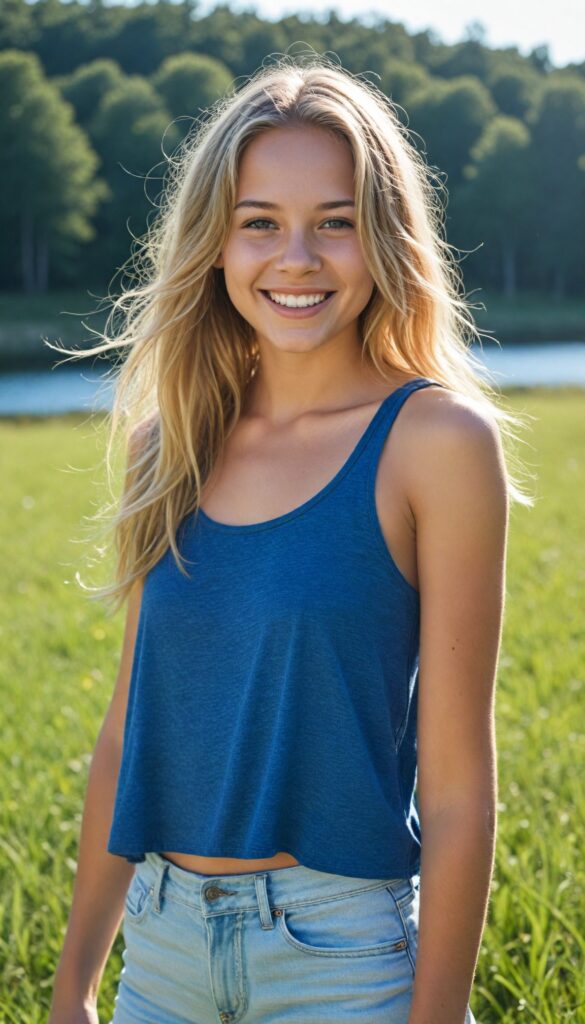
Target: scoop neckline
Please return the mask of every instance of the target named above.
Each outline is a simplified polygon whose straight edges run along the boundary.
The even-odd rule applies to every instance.
[[[226,532],[235,533],[251,532],[273,528],[285,523],[306,511],[327,495],[339,482],[349,470],[368,442],[378,422],[389,403],[397,394],[418,382],[427,378],[417,377],[400,385],[382,400],[356,444],[341,467],[329,481],[316,493],[301,504],[287,512],[272,518],[254,523],[238,524],[224,523],[209,516],[200,506],[196,512],[206,524],[215,529]]]

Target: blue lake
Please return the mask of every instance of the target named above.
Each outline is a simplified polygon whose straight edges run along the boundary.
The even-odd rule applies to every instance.
[[[113,382],[104,379],[100,370],[70,366],[57,366],[53,369],[2,373],[0,377],[0,415],[53,415],[75,411],[88,413],[111,408]],[[471,350],[486,368],[490,384],[499,388],[543,386],[548,387],[572,386],[585,387],[585,342],[547,343],[498,346],[475,347]]]

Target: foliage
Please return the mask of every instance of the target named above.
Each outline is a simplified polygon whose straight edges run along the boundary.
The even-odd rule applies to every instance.
[[[21,104],[0,110],[0,143],[11,133],[18,140],[6,149],[17,188],[0,197],[0,288],[42,291],[49,287],[74,287],[98,279],[105,290],[113,272],[129,257],[133,237],[143,235],[156,212],[156,197],[145,187],[145,179],[162,178],[164,161],[208,107],[276,54],[310,49],[336,57],[347,70],[372,80],[399,106],[398,113],[432,166],[445,178],[450,202],[446,225],[448,241],[466,253],[466,283],[515,294],[517,288],[541,289],[557,302],[582,293],[585,285],[585,132],[584,128],[585,64],[553,69],[546,46],[537,47],[526,58],[514,47],[488,48],[482,24],[470,23],[463,41],[446,45],[430,31],[409,33],[403,24],[379,14],[345,20],[332,8],[323,16],[290,14],[275,22],[264,19],[254,9],[234,11],[224,2],[202,15],[195,0],[105,4],[104,0],[5,0],[0,6],[0,60],[4,60],[3,98],[24,91]],[[58,169],[58,189],[38,188],[39,162]],[[60,97],[74,108],[67,124]]]
[[[95,237],[91,220],[99,201],[107,197],[106,185],[96,176],[98,159],[82,129],[75,123],[73,108],[62,97],[56,87],[46,80],[37,56],[10,49],[0,54],[0,93],[4,100],[0,108],[0,175],[3,186],[0,192],[0,219],[6,236],[9,232],[19,240],[23,283],[28,290],[35,290],[40,268],[34,263],[34,238],[44,246],[52,244],[58,251],[61,243],[84,243]]]
[[[166,105],[167,109],[173,118],[182,120],[177,126],[183,135],[187,134],[194,120],[233,85],[232,75],[227,67],[214,58],[188,53],[182,53],[166,59],[150,80],[153,86]]]

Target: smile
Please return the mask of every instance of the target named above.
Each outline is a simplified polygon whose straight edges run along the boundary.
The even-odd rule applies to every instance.
[[[260,291],[263,296],[273,309],[283,316],[297,318],[304,318],[315,315],[329,303],[335,292],[319,292],[303,295],[295,295],[276,292]]]

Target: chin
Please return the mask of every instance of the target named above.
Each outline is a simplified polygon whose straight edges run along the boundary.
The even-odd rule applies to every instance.
[[[269,336],[261,332],[257,332],[263,344],[279,351],[292,353],[302,351],[309,351],[317,348],[321,346],[328,340],[327,338],[315,339],[311,339],[300,335],[295,338],[288,337],[284,338],[277,338]]]

